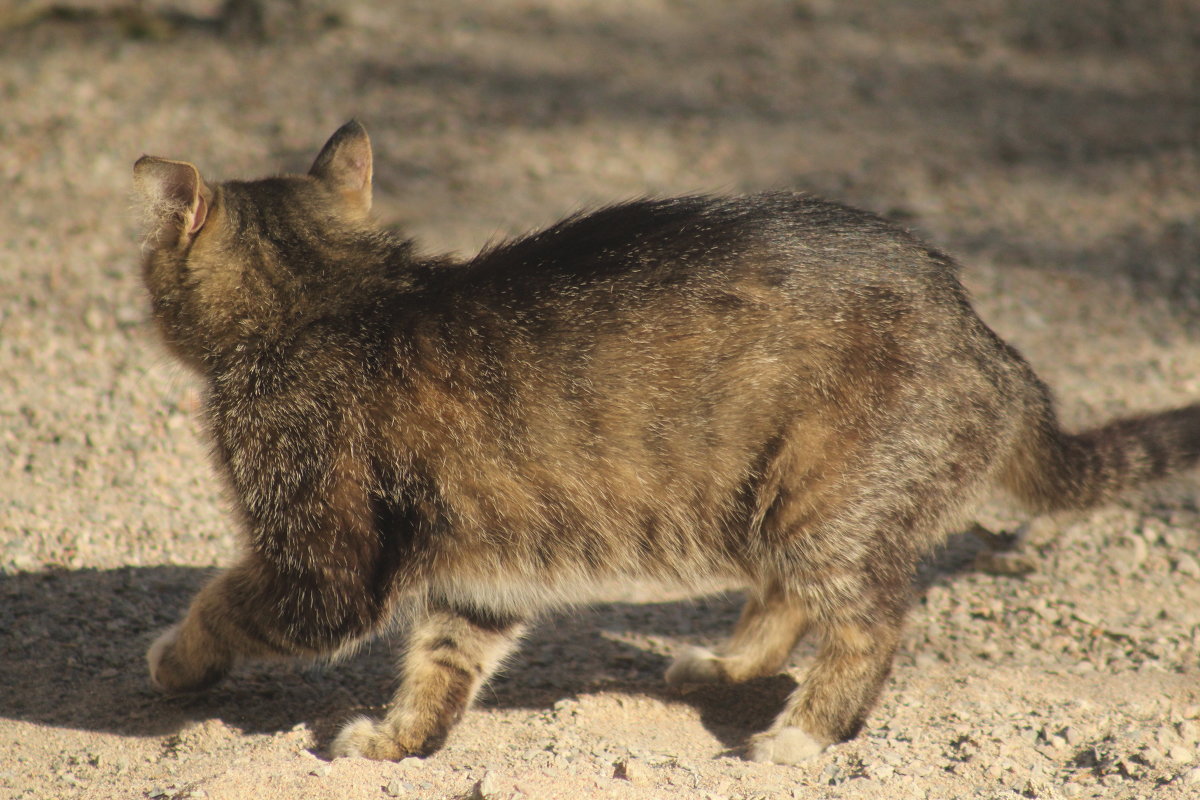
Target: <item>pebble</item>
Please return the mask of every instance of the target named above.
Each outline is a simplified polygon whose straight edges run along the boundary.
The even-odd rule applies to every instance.
[[[614,778],[626,780],[636,785],[643,785],[649,783],[651,777],[648,768],[640,762],[632,759],[622,759],[614,763]]]
[[[1182,763],[1189,763],[1195,760],[1195,754],[1192,748],[1182,745],[1176,745],[1171,747],[1167,752],[1168,757],[1177,762]]]
[[[1127,537],[1125,541],[1117,550],[1115,557],[1115,565],[1122,574],[1132,573],[1141,567],[1145,562],[1148,556],[1148,550],[1146,542],[1141,536],[1132,535]]]
[[[1178,779],[1183,785],[1200,785],[1200,767],[1194,767],[1182,773],[1181,773]]]
[[[1182,554],[1177,560],[1175,566],[1175,571],[1191,577],[1200,577],[1200,564],[1193,556],[1186,554]]]
[[[1062,735],[1071,746],[1078,747],[1083,744],[1086,737],[1083,730],[1077,725],[1072,725],[1063,727]]]
[[[555,702],[553,706],[553,710],[556,714],[567,713],[574,715],[578,713],[579,709],[579,705],[578,701],[570,699],[562,699]]]
[[[1155,741],[1161,748],[1165,750],[1180,743],[1180,736],[1172,727],[1164,726],[1157,730],[1154,736]]]
[[[472,792],[470,796],[470,800],[490,800],[496,797],[498,790],[497,781],[493,773],[489,772],[486,772],[481,779],[475,783]]]
[[[412,787],[399,779],[392,779],[384,788],[384,793],[390,797],[405,797],[409,795]]]

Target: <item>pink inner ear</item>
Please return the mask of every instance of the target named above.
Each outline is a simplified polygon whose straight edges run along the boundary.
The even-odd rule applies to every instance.
[[[352,164],[357,177],[359,180],[359,189],[369,186],[371,182],[371,164],[370,159],[361,154],[352,159]]]
[[[188,235],[193,235],[199,231],[203,226],[206,220],[208,207],[203,194],[198,193],[196,197],[196,205],[188,231]]]

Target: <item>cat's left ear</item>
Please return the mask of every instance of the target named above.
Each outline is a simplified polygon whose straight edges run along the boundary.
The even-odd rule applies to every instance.
[[[357,120],[351,120],[336,131],[326,143],[310,169],[309,174],[319,179],[342,194],[345,199],[365,212],[370,209],[372,200],[372,150],[366,130]]]
[[[213,196],[212,190],[204,183],[196,167],[189,163],[143,155],[134,165],[135,184],[143,199],[147,216],[153,226],[155,235],[160,235],[168,231],[187,236],[196,236],[206,223]]]

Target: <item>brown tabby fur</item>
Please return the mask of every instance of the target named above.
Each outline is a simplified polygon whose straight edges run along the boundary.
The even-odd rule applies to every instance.
[[[372,156],[365,130],[351,121],[330,139],[308,175],[209,185],[190,164],[145,157],[134,168],[152,223],[143,268],[157,323],[170,349],[200,376],[216,465],[230,488],[247,542],[241,561],[200,591],[184,621],[161,636],[148,654],[153,682],[168,691],[196,689],[222,678],[239,659],[334,654],[377,632],[403,607],[414,615],[399,691],[384,721],[356,720],[332,744],[333,753],[391,760],[435,751],[534,615],[581,600],[600,582],[630,577],[689,583],[716,578],[743,581],[749,598],[730,644],[719,654],[690,650],[668,670],[670,682],[739,680],[776,672],[807,630],[821,637],[815,662],[772,728],[750,741],[750,757],[791,763],[856,734],[878,696],[896,648],[915,564],[944,538],[983,487],[998,482],[1036,510],[1091,507],[1136,484],[1194,464],[1200,456],[1200,406],[1125,420],[1076,436],[1059,429],[1047,390],[1022,358],[975,315],[947,257],[870,213],[803,196],[772,194],[736,199],[693,197],[632,202],[569,218],[540,233],[492,247],[467,262],[425,258],[370,219]]]

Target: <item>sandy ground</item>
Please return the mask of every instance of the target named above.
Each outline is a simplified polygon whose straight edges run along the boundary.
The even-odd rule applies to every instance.
[[[237,544],[193,420],[195,389],[150,335],[137,265],[137,220],[130,203],[132,161],[144,152],[195,161],[214,179],[304,169],[328,134],[353,115],[369,126],[376,148],[377,211],[433,248],[470,252],[490,239],[548,223],[579,206],[648,193],[800,187],[874,209],[912,226],[960,257],[984,318],[1025,353],[1059,393],[1064,418],[1080,425],[1120,412],[1182,404],[1200,396],[1200,7],[1186,0],[1045,2],[681,0],[354,0],[324,5],[268,0],[262,25],[245,14],[223,32],[217,3],[141,4],[0,0],[0,796],[28,798],[728,798],[1179,798],[1200,796],[1200,478],[1187,475],[1097,513],[1030,522],[997,499],[979,517],[987,531],[1018,535],[1013,551],[966,531],[927,565],[893,678],[862,736],[800,767],[745,763],[737,749],[775,713],[813,651],[799,648],[789,676],[681,695],[664,688],[660,673],[681,647],[718,642],[737,616],[737,595],[690,599],[637,586],[592,609],[546,621],[436,756],[392,765],[323,756],[333,730],[352,713],[379,709],[390,692],[392,649],[384,641],[338,667],[251,665],[203,696],[165,700],[148,689],[142,654],[157,629],[175,619],[212,569],[231,560]]]

